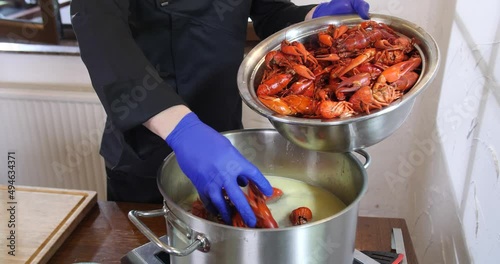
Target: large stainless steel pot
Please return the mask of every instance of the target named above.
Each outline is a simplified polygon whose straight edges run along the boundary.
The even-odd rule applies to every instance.
[[[350,118],[327,120],[299,118],[279,115],[269,109],[258,100],[255,91],[262,77],[264,66],[264,58],[269,51],[279,49],[282,40],[299,41],[304,42],[311,36],[325,29],[331,24],[356,25],[363,21],[358,15],[332,16],[315,19],[295,24],[276,33],[262,41],[249,52],[240,66],[237,79],[240,94],[246,104],[256,112],[269,119],[272,124],[285,138],[302,147],[313,150],[335,152],[348,152],[368,147],[381,141],[395,132],[402,124],[410,113],[416,98],[423,90],[427,88],[435,76],[439,65],[439,50],[436,42],[427,32],[417,25],[403,19],[391,16],[378,14],[370,14],[372,20],[385,23],[404,35],[415,39],[415,45],[422,57],[422,69],[419,80],[403,98],[386,107],[381,110],[375,111],[368,115],[362,115]]]
[[[152,241],[165,251],[171,254],[172,264],[203,263],[232,264],[266,264],[296,264],[315,263],[322,264],[329,263],[352,264],[359,202],[367,187],[366,168],[371,160],[365,151],[359,151],[366,159],[364,166],[352,153],[326,153],[307,150],[292,144],[274,130],[242,130],[224,133],[237,149],[266,175],[280,176],[300,180],[326,189],[333,193],[347,205],[344,210],[325,219],[300,226],[275,229],[257,229],[239,228],[215,223],[194,216],[184,210],[179,203],[197,191],[189,180],[180,170],[174,154],[169,155],[165,160],[159,173],[158,184],[164,199],[164,209],[148,212],[130,211],[129,216],[132,222]],[[159,240],[137,217],[165,216],[167,224],[168,245]]]

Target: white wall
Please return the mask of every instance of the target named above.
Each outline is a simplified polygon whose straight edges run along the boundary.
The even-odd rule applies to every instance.
[[[500,2],[483,0],[474,2],[459,0],[455,14],[445,75],[445,82],[443,86],[443,92],[447,97],[440,100],[438,120],[438,127],[447,137],[443,147],[458,205],[458,214],[463,224],[463,228],[472,259],[476,263],[492,263],[500,259],[500,213],[498,209],[500,202],[500,188],[499,184],[500,170],[498,162],[498,150],[500,150],[500,140],[497,135],[500,127],[500,119],[498,115],[500,108],[500,56],[499,52],[500,42],[500,17],[498,13]],[[484,6],[480,16],[472,11],[478,6]]]
[[[407,219],[420,263],[495,263],[500,257],[500,214],[498,208],[500,198],[498,152],[500,141],[496,135],[500,125],[499,111],[500,89],[498,81],[500,77],[499,63],[500,19],[500,2],[493,0],[469,1],[444,1],[374,0],[369,2],[373,13],[389,14],[404,18],[420,25],[436,38],[442,53],[441,71],[431,87],[418,99],[411,115],[401,129],[388,139],[368,149],[374,159],[373,164],[368,170],[371,180],[368,193],[362,203],[361,214],[403,217]],[[295,0],[297,4],[314,2]]]
[[[17,168],[16,185],[23,185],[92,190],[97,191],[99,199],[106,200],[104,162],[98,154],[105,117],[104,111],[94,91],[90,85],[90,80],[85,67],[78,56],[54,56],[0,53],[0,157],[4,157],[8,149],[16,152]],[[7,177],[0,177],[0,184],[7,184]],[[0,171],[8,171],[3,162],[0,166]]]
[[[362,202],[360,210],[361,215],[401,217],[406,219],[420,263],[491,263],[500,258],[500,214],[497,208],[500,203],[498,152],[500,141],[497,135],[500,127],[500,121],[498,117],[500,93],[498,81],[500,77],[499,58],[500,21],[498,16],[499,2],[495,0],[468,1],[464,0],[448,1],[372,0],[370,12],[396,15],[420,25],[436,39],[441,50],[442,60],[441,68],[434,82],[416,101],[413,112],[402,127],[391,137],[368,149],[374,160],[368,171],[370,179],[368,192]],[[53,57],[0,54],[0,81],[23,86],[50,87],[67,87],[71,89],[84,90],[90,88],[87,73],[78,58],[65,56]],[[246,127],[269,127],[269,122],[245,108],[244,121]],[[294,0],[299,4],[317,3],[321,1]],[[482,11],[480,16],[473,14],[477,7]]]
[[[54,87],[74,90],[87,91],[93,91],[90,83],[90,79],[87,71],[79,56],[56,56],[9,53],[0,53],[0,84],[8,84],[28,86],[43,86],[50,89]]]

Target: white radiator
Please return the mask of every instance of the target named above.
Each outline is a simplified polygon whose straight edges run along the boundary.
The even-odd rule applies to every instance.
[[[6,89],[0,88],[0,158],[0,176],[0,184],[7,184],[7,152],[15,152],[16,168],[16,185],[23,185],[92,190],[97,191],[100,200],[106,200],[106,187],[104,163],[98,152],[105,119],[105,113],[94,92],[79,92],[52,90],[24,89]]]

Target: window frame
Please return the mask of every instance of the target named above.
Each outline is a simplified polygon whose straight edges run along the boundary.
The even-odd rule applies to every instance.
[[[38,0],[38,6],[31,8],[30,12],[26,12],[26,17],[31,18],[37,15],[42,17],[42,23],[37,23],[30,21],[22,20],[22,17],[13,20],[5,19],[0,19],[0,37],[5,38],[10,42],[20,42],[31,43],[33,42],[59,45],[61,38],[61,26],[59,8],[70,4],[70,0],[56,1],[58,0]]]

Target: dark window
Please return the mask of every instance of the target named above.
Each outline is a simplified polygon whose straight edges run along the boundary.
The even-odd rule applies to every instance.
[[[74,34],[72,30],[69,15],[69,8],[70,0],[0,0],[0,40],[4,42],[35,43],[60,44],[61,41],[68,40],[74,40]]]

